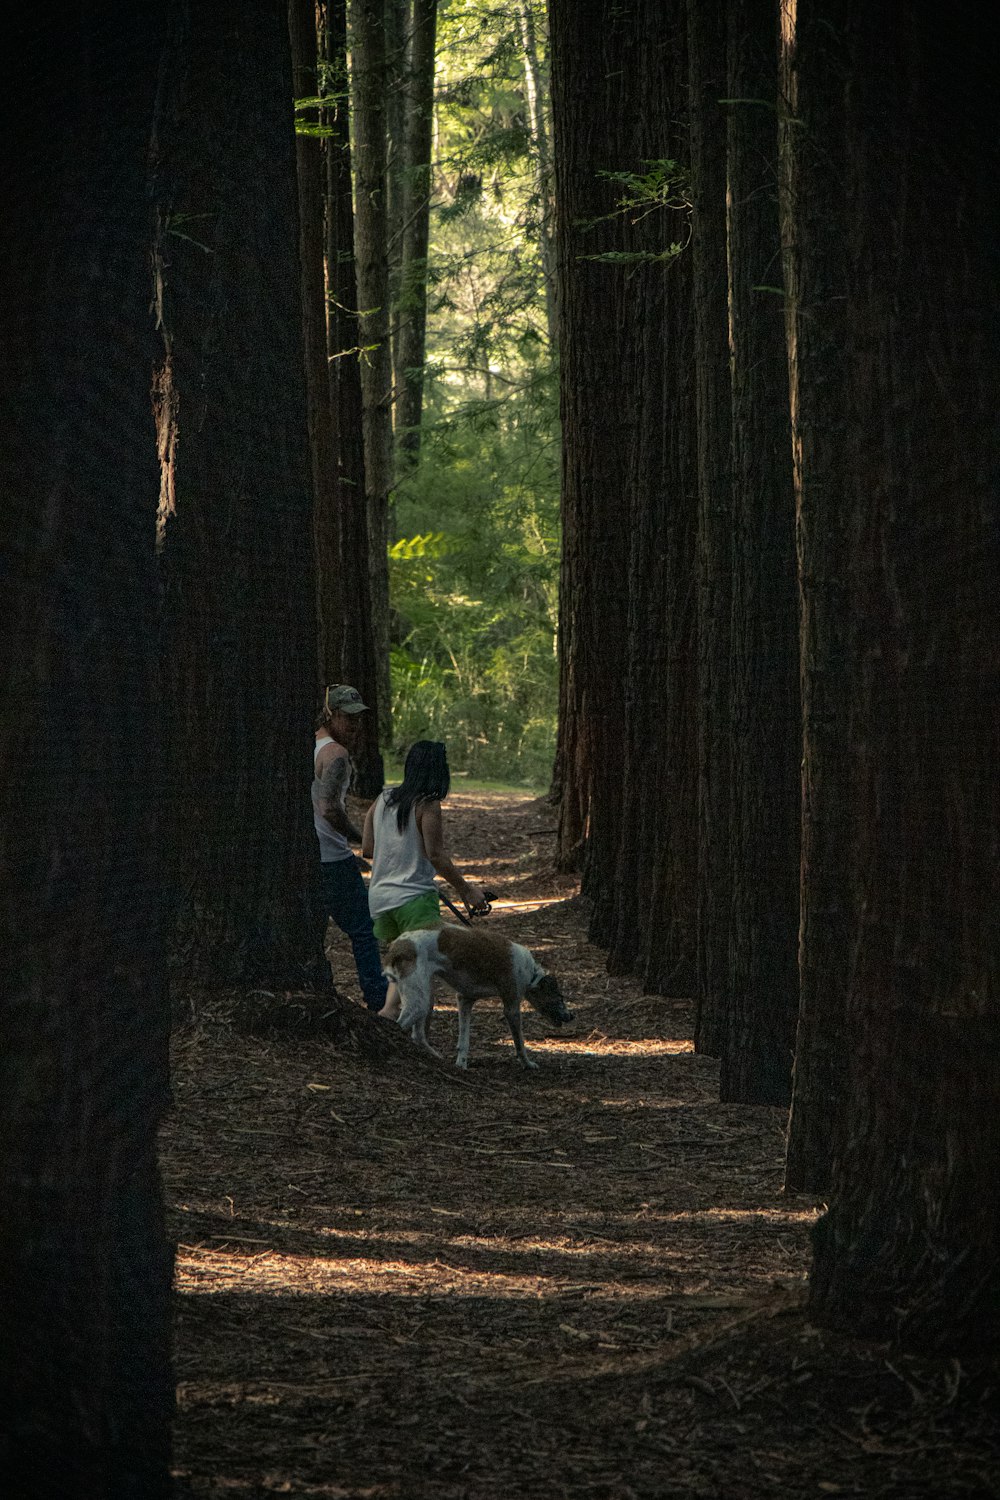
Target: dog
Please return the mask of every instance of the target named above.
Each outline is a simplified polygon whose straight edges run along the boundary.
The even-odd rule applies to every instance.
[[[459,1024],[456,1066],[464,1070],[468,1065],[472,1005],[479,998],[499,995],[513,1040],[517,1060],[528,1069],[539,1067],[524,1047],[521,1017],[522,998],[552,1024],[559,1027],[575,1018],[563,1000],[557,980],[540,966],[527,948],[493,934],[447,924],[439,929],[425,929],[404,933],[393,942],[387,953],[383,971],[398,984],[402,1006],[398,1024],[416,1042],[439,1057],[426,1038],[426,1025],[433,1007],[433,982],[436,975],[458,993]]]

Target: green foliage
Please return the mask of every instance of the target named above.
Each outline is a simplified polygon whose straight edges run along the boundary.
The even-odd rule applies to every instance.
[[[453,770],[543,788],[551,776],[558,686],[555,649],[559,560],[557,386],[547,341],[538,235],[539,208],[523,88],[523,61],[516,14],[472,0],[448,0],[440,12],[437,99],[438,148],[428,263],[429,305],[425,405],[420,463],[401,474],[395,495],[396,540],[390,548],[390,584],[394,618],[392,662],[394,748],[400,754],[417,737],[444,739]],[[542,4],[534,0],[541,34]]]
[[[612,213],[581,223],[580,228],[588,229],[617,218],[625,218],[632,227],[657,211],[667,211],[670,216],[669,223],[676,223],[678,215],[682,216],[688,231],[683,242],[675,240],[664,244],[660,250],[616,250],[580,256],[584,260],[623,265],[668,263],[682,253],[690,238],[689,224],[691,207],[689,170],[672,159],[655,159],[642,162],[644,172],[617,171],[596,173],[600,178],[619,185],[625,189]]]
[[[479,776],[541,787],[547,784],[552,764],[558,683],[555,651],[559,547],[558,504],[558,448],[552,415],[550,376],[532,390],[447,415],[434,412],[425,434],[425,460],[402,484],[397,496],[397,525],[404,534],[389,550],[395,641],[392,656],[394,747],[400,754],[417,737],[444,739],[453,768]]]

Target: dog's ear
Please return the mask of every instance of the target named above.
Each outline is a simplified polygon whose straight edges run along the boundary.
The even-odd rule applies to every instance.
[[[532,986],[532,989],[539,994],[553,996],[558,996],[560,993],[558,982],[551,974],[545,973],[540,975]]]

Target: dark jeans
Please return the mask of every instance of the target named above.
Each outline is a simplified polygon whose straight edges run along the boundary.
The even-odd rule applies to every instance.
[[[319,882],[320,909],[323,915],[331,918],[350,940],[358,975],[366,1006],[377,1012],[384,1004],[388,982],[383,974],[377,941],[374,935],[369,910],[367,892],[354,856],[347,859],[321,863]]]

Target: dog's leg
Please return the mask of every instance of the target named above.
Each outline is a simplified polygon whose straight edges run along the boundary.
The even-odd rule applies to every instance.
[[[400,982],[401,1009],[397,1024],[410,1035],[413,1042],[421,1046],[435,1057],[440,1058],[440,1053],[431,1046],[426,1034],[426,1024],[432,1008],[432,996],[430,986],[411,979]]]
[[[537,1069],[539,1064],[530,1057],[525,1048],[523,1038],[520,994],[501,995],[505,1016],[513,1039],[517,1060],[526,1068]]]
[[[468,1065],[472,1010],[473,1002],[464,996],[458,995],[458,1004],[459,1019],[458,1026],[458,1045],[456,1057],[456,1067],[466,1069]]]

